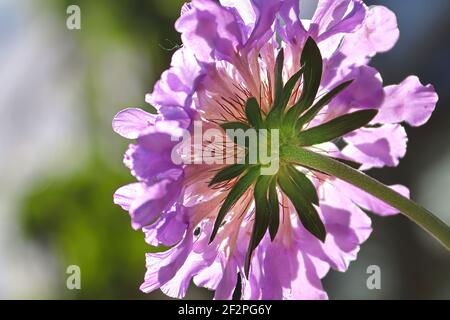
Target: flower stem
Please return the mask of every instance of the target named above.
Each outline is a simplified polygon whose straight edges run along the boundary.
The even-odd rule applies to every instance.
[[[397,209],[406,216],[427,231],[443,244],[450,251],[450,228],[442,221],[432,213],[383,184],[360,171],[354,169],[343,163],[300,147],[292,146],[286,146],[283,151],[283,158],[288,161],[293,162],[304,167],[333,176],[349,183],[363,190]]]

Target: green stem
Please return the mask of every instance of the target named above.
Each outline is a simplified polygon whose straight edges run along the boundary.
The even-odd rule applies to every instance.
[[[360,171],[354,169],[340,162],[330,158],[302,148],[293,146],[287,146],[283,151],[283,158],[286,160],[316,171],[322,172],[328,175],[336,177],[353,185],[363,190],[397,209],[436,238],[450,251],[450,228],[442,221],[430,212],[412,201],[396,192],[390,188]]]

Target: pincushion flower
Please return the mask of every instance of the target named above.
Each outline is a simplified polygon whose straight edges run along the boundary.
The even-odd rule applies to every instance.
[[[145,100],[159,110],[156,115],[132,108],[120,112],[113,121],[114,130],[126,138],[136,140],[126,152],[124,161],[138,181],[117,190],[113,200],[130,213],[133,228],[143,230],[149,245],[166,247],[165,251],[147,254],[147,270],[141,290],[148,293],[158,288],[171,297],[184,298],[190,282],[215,291],[215,299],[231,299],[239,282],[243,299],[326,299],[327,295],[320,282],[330,269],[345,271],[371,233],[371,221],[365,211],[387,216],[402,212],[432,233],[448,247],[449,243],[448,227],[409,199],[409,189],[400,185],[387,187],[365,175],[362,170],[397,165],[406,152],[407,136],[402,123],[418,127],[428,121],[439,98],[431,85],[423,85],[416,76],[410,76],[398,85],[384,86],[381,75],[369,63],[372,57],[393,47],[399,36],[395,14],[383,6],[368,7],[360,0],[320,0],[312,20],[300,20],[299,0],[194,0],[184,5],[175,27],[181,34],[183,45],[173,56],[171,67],[162,76]],[[259,150],[266,141],[258,136],[256,146],[244,139],[244,145],[228,135],[231,129],[266,131],[268,141],[276,135],[278,146],[272,163],[263,162],[260,157],[250,164],[249,155],[252,149]],[[195,130],[200,126],[224,134],[224,147],[214,149],[220,161],[206,162],[201,160],[215,142],[195,139]],[[242,151],[244,162],[228,164],[225,160],[230,149]],[[277,171],[268,174],[262,172],[276,162]],[[184,139],[188,133],[194,134],[194,139]],[[275,151],[275,144],[269,142],[269,150]]]

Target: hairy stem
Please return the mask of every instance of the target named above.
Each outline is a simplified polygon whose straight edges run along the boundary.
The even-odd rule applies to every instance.
[[[427,231],[443,244],[450,251],[450,228],[442,221],[430,212],[409,199],[401,195],[390,188],[360,171],[354,169],[343,163],[300,147],[292,146],[286,146],[283,151],[283,158],[288,161],[292,162],[307,168],[333,176],[349,183],[363,190],[397,209],[406,216]]]

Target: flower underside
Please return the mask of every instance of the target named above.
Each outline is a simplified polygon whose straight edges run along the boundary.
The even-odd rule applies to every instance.
[[[355,259],[362,243],[368,239],[372,230],[369,212],[383,216],[402,213],[450,248],[450,229],[445,223],[410,199],[408,187],[400,185],[387,186],[365,174],[368,169],[397,166],[406,153],[407,135],[403,125],[421,126],[430,118],[439,98],[431,84],[424,85],[413,75],[399,84],[385,86],[381,74],[368,64],[376,54],[388,51],[397,43],[399,34],[395,14],[383,6],[368,7],[360,0],[320,0],[312,18],[308,21],[301,19],[299,0],[193,0],[185,4],[175,26],[184,44],[172,57],[171,67],[165,71],[145,100],[159,111],[155,115],[138,108],[128,108],[118,113],[113,122],[113,129],[123,137],[134,141],[125,152],[124,162],[138,181],[119,188],[114,195],[114,202],[130,213],[132,228],[144,230],[146,242],[159,250],[146,254],[147,271],[141,290],[148,293],[160,288],[167,296],[183,298],[191,282],[214,291],[216,299],[230,299],[239,291],[243,299],[327,299],[320,280],[332,269],[344,272]]]
[[[261,163],[253,164],[247,163],[230,165],[219,171],[210,182],[209,187],[234,182],[218,213],[210,239],[212,243],[223,223],[227,213],[252,186],[255,206],[254,224],[245,262],[245,273],[248,275],[252,253],[261,241],[268,229],[272,242],[275,238],[279,227],[279,209],[278,188],[287,196],[295,208],[304,227],[317,238],[324,243],[326,236],[325,227],[314,205],[319,206],[319,199],[314,185],[289,157],[287,150],[294,146],[304,148],[334,140],[366,125],[377,115],[377,110],[369,109],[354,112],[339,117],[315,127],[308,129],[308,125],[332,99],[350,85],[352,81],[344,82],[326,94],[314,104],[320,86],[322,71],[322,57],[319,49],[313,38],[308,38],[301,56],[301,69],[284,84],[282,78],[282,71],[284,63],[284,52],[280,49],[275,66],[275,98],[272,106],[268,114],[263,114],[256,98],[252,97],[247,100],[245,107],[245,121],[227,122],[220,124],[224,130],[237,129],[248,130],[275,129],[279,131],[280,148],[278,157],[279,169],[277,173],[272,175],[265,175],[261,174],[261,168],[266,165]],[[294,89],[303,78],[302,93],[296,104],[287,109]],[[260,141],[255,145],[246,144],[247,152],[251,148],[256,148],[267,141]]]

